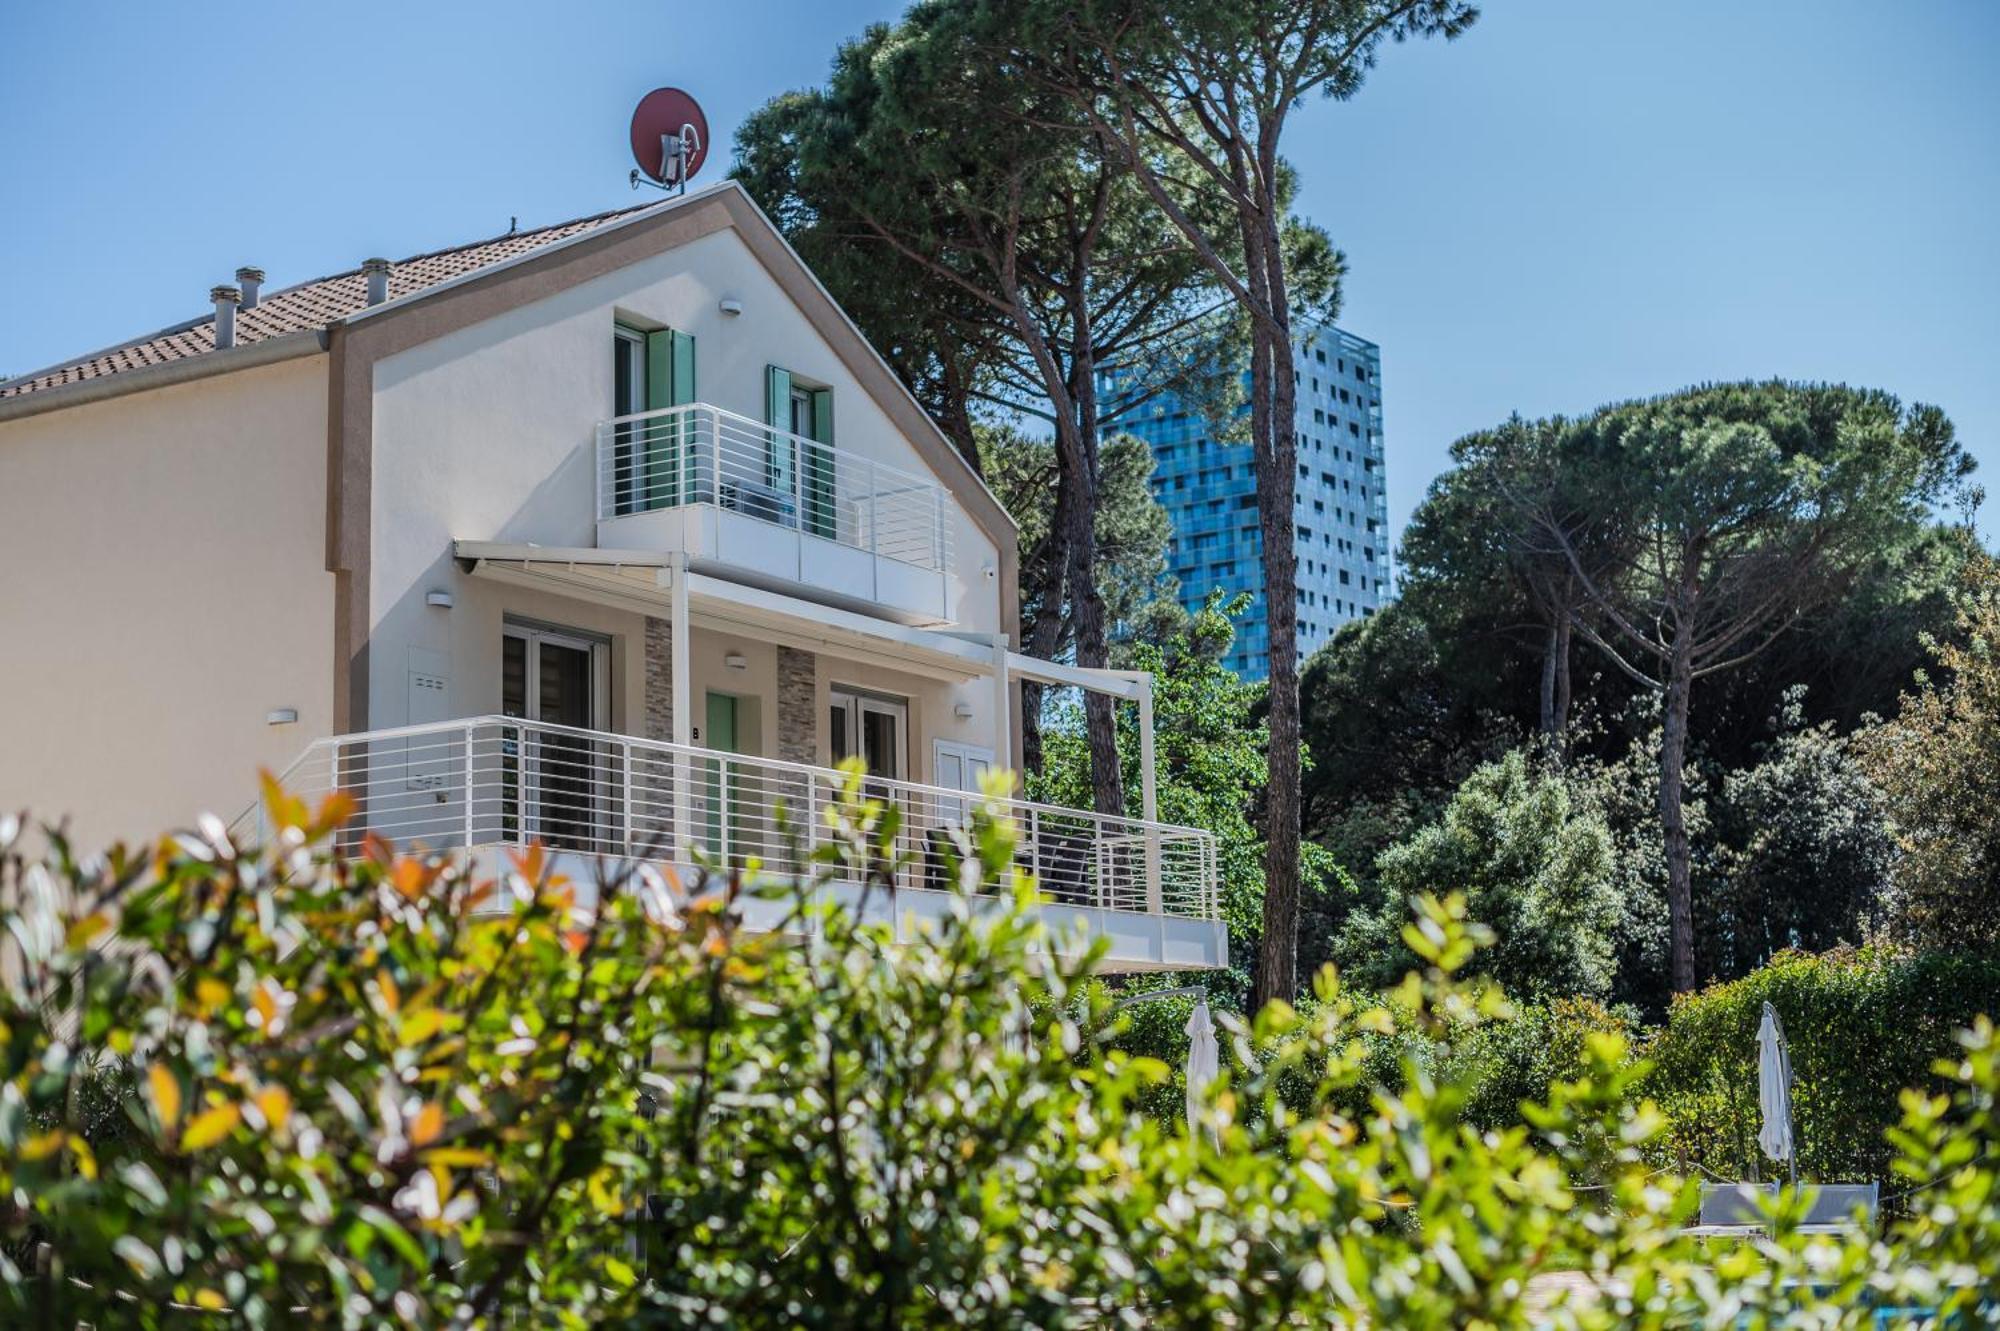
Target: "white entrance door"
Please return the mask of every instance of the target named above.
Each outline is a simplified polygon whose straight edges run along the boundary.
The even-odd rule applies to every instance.
[[[607,701],[608,655],[602,640],[556,630],[509,624],[502,631],[502,714],[574,731],[527,730],[519,740],[510,736],[503,750],[503,779],[507,788],[503,817],[510,839],[540,839],[552,847],[581,850],[602,848],[593,844],[605,829],[599,814],[607,792],[617,787],[608,765],[612,750],[585,732],[603,728]]]

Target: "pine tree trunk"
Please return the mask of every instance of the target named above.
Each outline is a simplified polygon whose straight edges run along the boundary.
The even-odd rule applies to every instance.
[[[1068,597],[1077,665],[1100,668],[1108,664],[1108,636],[1097,582],[1095,524],[1098,502],[1098,427],[1092,335],[1083,288],[1075,285],[1067,294],[1072,322],[1067,374],[1035,316],[1014,266],[1016,256],[1009,252],[997,256],[996,270],[1010,305],[1012,320],[1036,367],[1054,410],[1058,480],[1058,509],[1053,530],[1064,543],[1063,557],[1056,565]],[[1099,813],[1123,815],[1122,776],[1117,752],[1114,701],[1100,694],[1085,694],[1086,736],[1091,756],[1093,803]],[[1050,598],[1037,611],[1043,618],[1059,615],[1061,602]],[[1089,255],[1078,255],[1078,273],[1088,266]]]
[[[1560,623],[1560,638],[1557,650],[1557,673],[1555,699],[1555,733],[1559,753],[1566,755],[1568,730],[1572,698],[1572,658],[1573,624],[1566,614]]]
[[[1253,295],[1261,299],[1272,317],[1259,323],[1252,363],[1252,440],[1256,471],[1269,648],[1269,778],[1266,794],[1265,895],[1261,949],[1252,990],[1252,1010],[1275,998],[1290,1001],[1296,996],[1300,868],[1301,731],[1297,650],[1295,516],[1296,471],[1295,386],[1287,289],[1276,221],[1245,228]]]
[[[1067,489],[1058,482],[1050,530],[1022,563],[1022,603],[1033,607],[1033,618],[1025,623],[1021,651],[1040,660],[1053,659],[1061,645],[1063,626],[1062,602],[1064,577],[1068,562],[1064,554],[1068,528]],[[1045,686],[1025,679],[1021,684],[1020,721],[1024,771],[1040,775],[1044,763],[1041,718]]]
[[[1098,667],[1108,664],[1108,642],[1103,599],[1096,582],[1095,541],[1091,520],[1097,506],[1093,495],[1088,503],[1076,502],[1070,514],[1068,589],[1075,634],[1077,664]],[[1113,698],[1097,692],[1086,692],[1084,702],[1087,741],[1090,753],[1094,809],[1101,814],[1121,816],[1125,813]]]
[[[1678,630],[1667,682],[1660,763],[1659,800],[1668,882],[1670,973],[1674,992],[1692,991],[1695,984],[1692,919],[1690,849],[1684,813],[1684,771],[1691,695],[1692,665],[1688,648],[1689,632],[1684,625]]]
[[[1539,695],[1539,732],[1549,750],[1553,751],[1557,735],[1556,706],[1559,628],[1557,619],[1552,619],[1546,630]]]
[[[1567,612],[1559,609],[1553,616],[1546,632],[1540,694],[1540,731],[1548,757],[1560,768],[1566,761],[1566,745],[1570,700],[1570,660],[1573,628]]]
[[[1101,500],[1100,452],[1095,355],[1087,296],[1080,284],[1069,292],[1074,341],[1071,349],[1069,393],[1074,409],[1076,452],[1083,470],[1070,517],[1069,595],[1074,628],[1076,662],[1081,666],[1100,669],[1109,665],[1108,629],[1104,602],[1097,575],[1097,541],[1095,522]],[[1096,812],[1117,817],[1125,814],[1121,763],[1117,745],[1115,698],[1087,690],[1084,701],[1087,739],[1091,760],[1093,802]]]
[[[937,418],[941,428],[973,471],[984,479],[984,463],[979,451],[973,416],[971,412],[969,388],[960,382],[962,375],[947,373],[945,388]]]

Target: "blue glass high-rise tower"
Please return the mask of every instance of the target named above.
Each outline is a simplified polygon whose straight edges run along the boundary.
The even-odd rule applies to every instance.
[[[1294,525],[1297,561],[1298,647],[1301,659],[1328,641],[1342,622],[1374,614],[1390,593],[1379,346],[1328,324],[1302,334],[1293,352],[1298,379],[1295,429],[1298,467]],[[1193,610],[1214,590],[1253,593],[1226,664],[1242,678],[1255,680],[1267,677],[1269,641],[1254,468],[1249,444],[1216,443],[1204,416],[1176,398],[1163,398],[1143,406],[1116,422],[1112,430],[1133,434],[1151,446],[1155,460],[1153,492],[1172,520],[1169,569],[1179,581],[1182,602]]]

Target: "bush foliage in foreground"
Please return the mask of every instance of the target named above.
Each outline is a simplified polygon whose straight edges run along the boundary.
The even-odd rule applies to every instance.
[[[496,882],[371,841],[357,858],[329,853],[341,806],[311,812],[272,792],[273,847],[239,848],[215,823],[142,855],[25,863],[0,835],[7,949],[0,1012],[0,1290],[7,1323],[49,1326],[552,1326],[1513,1326],[1864,1325],[1870,1301],[1975,1310],[2000,1298],[2000,1203],[1993,1166],[2000,1053],[1987,1023],[1964,1035],[1947,1097],[1906,1096],[1897,1168],[1929,1188],[1887,1238],[1700,1252],[1672,1234],[1691,1192],[1645,1163],[1661,1117],[1631,1093],[1636,1071],[1616,1034],[1586,1037],[1581,1078],[1557,1082],[1521,1128],[1471,1127],[1466,1080],[1411,1064],[1383,1078],[1362,1036],[1438,1035],[1508,1019],[1498,993],[1457,979],[1482,937],[1458,903],[1426,902],[1407,939],[1423,965],[1384,1006],[1343,992],[1329,973],[1307,1015],[1280,1005],[1223,1027],[1238,1073],[1210,1096],[1199,1135],[1138,1108],[1164,1066],[1095,1049],[1110,1015],[1078,992],[1091,959],[1052,960],[1023,883],[997,881],[1011,860],[1010,830],[982,816],[957,866],[968,893],[940,928],[897,942],[881,914],[818,905],[836,877],[882,907],[906,868],[887,857],[897,813],[860,799],[833,812],[809,882],[767,888],[789,929],[755,934],[739,926],[740,883],[622,876],[603,894],[558,880],[535,852]],[[1586,1298],[1561,1299],[1534,1278],[1557,1270]]]

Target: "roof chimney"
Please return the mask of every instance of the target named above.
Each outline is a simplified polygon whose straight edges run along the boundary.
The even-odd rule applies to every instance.
[[[242,294],[237,287],[229,285],[219,285],[212,288],[210,295],[215,307],[214,343],[217,349],[226,349],[235,345],[235,314]]]
[[[388,280],[391,266],[388,260],[381,258],[371,258],[364,261],[362,268],[367,280],[367,305],[372,306],[381,304],[388,299]]]
[[[266,276],[262,269],[252,266],[245,266],[236,270],[235,276],[242,293],[240,309],[247,310],[255,308],[259,301],[259,289]]]

